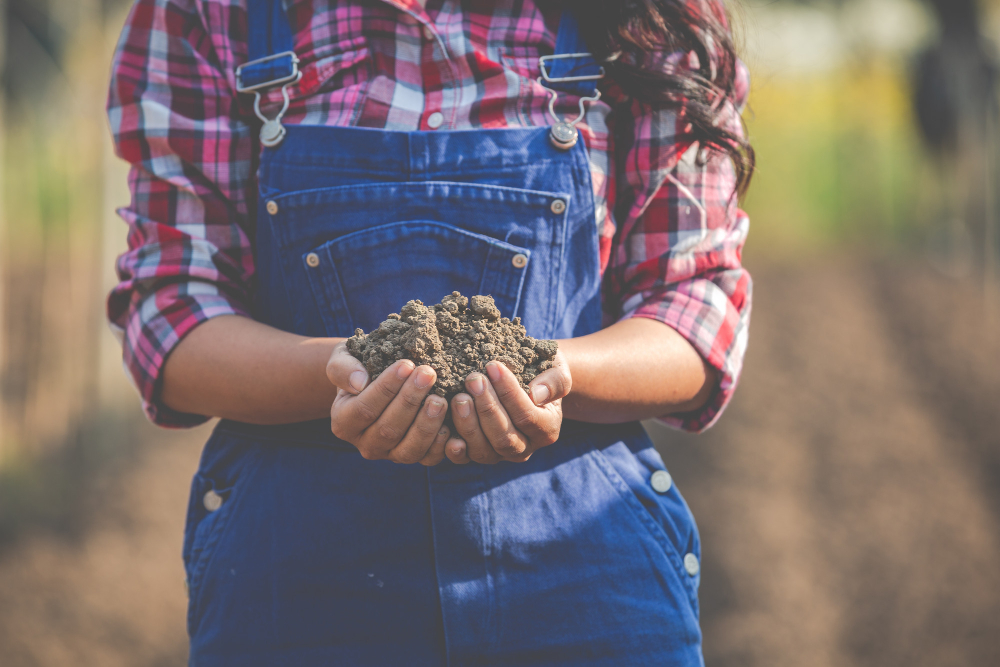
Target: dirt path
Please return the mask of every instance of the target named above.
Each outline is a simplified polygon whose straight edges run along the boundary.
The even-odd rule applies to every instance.
[[[919,266],[841,262],[802,269],[756,271],[755,312],[744,384],[722,424],[698,441],[657,429],[664,456],[700,521],[706,554],[702,595],[707,657],[709,665],[801,665],[944,666],[1000,664],[1000,398],[1000,332],[989,333],[982,325],[982,298],[972,285],[945,281]]]
[[[7,667],[164,667],[186,665],[187,645],[185,622],[187,604],[180,551],[189,487],[207,431],[203,428],[187,433],[160,432],[144,423],[137,430],[142,442],[136,446],[135,455],[112,463],[89,478],[82,508],[67,508],[80,526],[79,530],[26,530],[15,547],[8,547],[0,559],[0,665]]]
[[[804,268],[757,268],[753,330],[744,383],[722,424],[698,440],[651,426],[670,468],[700,521],[705,553],[702,606],[709,667],[804,666],[939,667],[1000,664],[1000,332],[984,329],[981,297],[975,285],[942,280],[919,263],[855,262],[842,259]],[[79,524],[75,531],[27,530],[0,552],[0,664],[5,666],[163,666],[185,664],[185,597],[179,551],[187,488],[205,433],[166,434],[142,428],[136,455],[96,474],[78,508]]]

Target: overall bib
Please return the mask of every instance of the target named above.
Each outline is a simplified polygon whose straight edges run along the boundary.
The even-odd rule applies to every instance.
[[[700,545],[692,515],[639,423],[605,426],[565,421],[560,440],[523,464],[423,466],[364,460],[353,446],[335,438],[324,420],[272,428],[221,421],[206,446],[192,488],[183,548],[190,596],[188,622],[191,665],[536,666],[702,665],[697,597]],[[350,336],[357,326],[369,331],[411,298],[433,304],[450,292],[493,295],[504,316],[520,316],[531,337],[558,338],[589,334],[601,326],[598,241],[587,153],[582,141],[567,151],[552,146],[548,127],[444,132],[407,132],[292,125],[278,146],[263,149],[259,174],[260,200],[255,242],[257,319],[277,328],[309,336]],[[251,0],[251,60],[290,49],[291,39],[280,1]],[[557,50],[583,51],[570,21],[564,21]]]

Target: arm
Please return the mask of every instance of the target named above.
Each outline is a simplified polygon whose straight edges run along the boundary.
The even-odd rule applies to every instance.
[[[466,381],[467,392],[453,398],[452,406],[456,435],[447,442],[446,456],[455,463],[476,462],[490,464],[505,460],[517,462],[528,460],[534,451],[557,441],[564,417],[592,423],[617,423],[700,409],[705,404],[716,385],[717,373],[679,333],[659,321],[639,317],[628,319],[588,336],[558,341],[561,347],[552,367],[529,384],[530,396],[524,393],[511,372],[502,364],[491,362],[486,366],[486,377],[474,372]]]
[[[705,405],[717,382],[718,374],[678,332],[662,323],[648,318],[634,318],[624,320],[591,335],[560,341],[560,347],[572,372],[572,390],[562,403],[565,418],[598,423],[612,423],[660,417],[673,413],[694,411]]]
[[[443,426],[447,404],[439,396],[427,396],[437,376],[430,367],[416,367],[408,359],[395,363],[369,385],[363,366],[348,354],[341,338],[309,338],[283,332],[242,316],[215,317],[193,330],[174,350],[164,369],[161,401],[174,411],[223,417],[258,424],[276,424],[330,417],[334,434],[355,445],[366,458],[435,465],[444,459],[449,430]]]
[[[239,111],[231,83],[234,47],[230,36],[237,33],[231,23],[239,18],[238,12],[223,12],[207,23],[198,4],[184,0],[137,0],[125,24],[114,59],[108,101],[108,115],[117,154],[131,164],[129,184],[133,199],[118,212],[129,226],[128,248],[116,265],[119,281],[108,298],[108,319],[122,334],[124,360],[150,419],[161,426],[186,427],[204,422],[211,411],[201,408],[188,412],[176,410],[162,400],[164,367],[167,360],[183,362],[192,358],[183,352],[174,358],[175,349],[193,335],[192,352],[202,345],[216,325],[203,332],[197,330],[205,323],[226,316],[248,316],[254,264],[247,223],[254,194],[251,131]],[[204,355],[194,354],[195,363],[211,363]],[[267,357],[258,353],[248,359]]]
[[[255,424],[278,424],[328,417],[337,389],[327,378],[325,368],[335,345],[343,339],[327,338],[308,338],[278,330],[245,317],[223,316],[211,319],[191,331],[173,351],[163,368],[161,400],[166,406],[179,413],[191,413],[232,419]]]

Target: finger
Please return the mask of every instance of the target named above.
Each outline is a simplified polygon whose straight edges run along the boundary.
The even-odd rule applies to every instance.
[[[462,392],[452,399],[452,411],[453,419],[457,433],[466,444],[466,454],[470,460],[479,463],[488,464],[497,463],[502,459],[492,446],[480,427],[479,420],[472,397]]]
[[[428,366],[420,366],[412,372],[375,422],[366,429],[362,442],[384,457],[401,442],[423,406],[424,400],[436,379],[436,373]]]
[[[497,394],[496,390],[482,374],[474,373],[467,380],[466,385],[473,395],[480,426],[495,452],[505,459],[520,459],[528,450],[528,441],[517,430]],[[519,393],[524,394],[514,379],[513,386]],[[494,373],[498,371],[499,364],[494,364]],[[511,393],[508,385],[507,392]],[[524,401],[530,405],[530,401]]]
[[[355,396],[342,389],[338,390],[338,395],[331,409],[331,421],[334,434],[343,439],[356,444],[356,439],[376,422],[398,393],[415,368],[413,362],[408,360],[399,360],[384,371],[359,394]]]
[[[466,443],[459,438],[451,438],[447,441],[445,450],[447,458],[453,463],[463,465],[472,461],[468,456]]]
[[[342,342],[336,345],[326,366],[326,374],[331,383],[349,393],[355,395],[359,394],[367,386],[369,379],[365,366],[347,350],[346,344]]]
[[[530,440],[542,436],[549,430],[551,425],[546,423],[552,419],[545,411],[536,406],[528,395],[521,387],[517,379],[509,369],[502,363],[491,361],[486,365],[486,371],[495,392],[515,429],[526,436]]]
[[[538,406],[543,406],[555,400],[563,398],[570,393],[572,380],[568,367],[564,364],[558,364],[538,375],[529,385],[529,390],[533,403]]]
[[[450,431],[447,427],[441,427],[434,442],[424,457],[418,462],[425,466],[436,466],[444,460],[446,455],[446,445],[449,439]]]
[[[447,403],[444,398],[434,395],[429,395],[425,400],[399,444],[390,451],[388,457],[392,461],[403,464],[410,464],[421,462],[439,437],[439,433],[447,412]],[[417,369],[416,378],[421,372],[423,367]]]

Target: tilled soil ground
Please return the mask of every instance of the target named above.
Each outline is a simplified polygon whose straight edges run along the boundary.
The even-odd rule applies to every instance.
[[[1000,317],[989,329],[978,284],[940,278],[919,260],[859,260],[843,257],[798,267],[755,266],[755,311],[743,384],[722,423],[700,438],[676,434],[654,424],[648,426],[699,521],[704,547],[702,606],[706,658],[710,667],[803,666],[939,667],[1000,665]],[[189,481],[207,431],[166,435],[143,427],[137,437],[147,440],[129,460],[93,473],[70,529],[24,526],[0,549],[0,664],[6,666],[142,666],[185,664],[185,598],[179,550]]]

